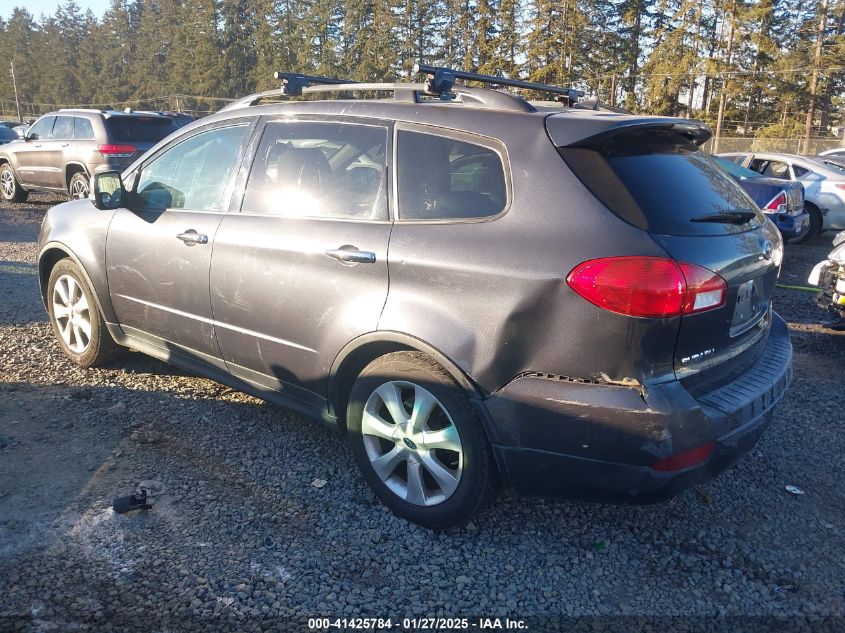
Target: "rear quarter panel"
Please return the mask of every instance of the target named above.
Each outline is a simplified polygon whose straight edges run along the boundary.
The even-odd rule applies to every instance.
[[[378,329],[404,332],[428,342],[458,365],[485,391],[492,392],[523,372],[542,372],[589,380],[663,381],[673,377],[672,358],[679,320],[630,319],[597,308],[572,292],[565,282],[568,273],[581,261],[615,255],[667,256],[647,233],[620,220],[601,205],[571,173],[546,134],[541,116],[493,128],[506,147],[511,167],[511,204],[508,211],[497,219],[479,222],[427,223],[396,222],[388,251],[390,290]]]

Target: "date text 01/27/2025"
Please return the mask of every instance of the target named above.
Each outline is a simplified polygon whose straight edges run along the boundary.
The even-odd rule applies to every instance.
[[[308,630],[315,631],[346,630],[378,630],[423,631],[499,630],[518,630],[527,631],[528,627],[524,620],[507,618],[425,618],[405,618],[401,619],[383,618],[308,618]]]

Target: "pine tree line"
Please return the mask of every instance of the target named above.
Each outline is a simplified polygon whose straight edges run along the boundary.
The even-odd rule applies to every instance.
[[[720,120],[723,132],[789,137],[809,133],[822,136],[841,123],[845,112],[845,0],[708,0],[704,2],[689,0],[114,0],[102,18],[81,10],[76,0],[64,0],[53,15],[32,16],[25,8],[16,8],[8,20],[0,20],[0,59],[15,63],[20,98],[31,111],[43,111],[55,104],[131,105],[135,107],[215,109],[221,105],[184,98],[163,103],[149,98],[170,95],[238,96],[276,86],[272,71],[288,70],[360,80],[388,81],[408,78],[414,62],[451,66],[473,71],[578,87],[606,102],[642,112]],[[14,98],[9,72],[0,72],[0,98],[7,113]]]

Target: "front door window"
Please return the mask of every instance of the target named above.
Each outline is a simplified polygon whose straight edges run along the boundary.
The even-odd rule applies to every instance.
[[[216,211],[223,210],[227,201],[223,200],[224,191],[230,175],[235,168],[239,149],[248,129],[247,123],[202,132],[163,152],[142,168],[136,188],[136,203],[140,208],[153,209],[183,209]]]

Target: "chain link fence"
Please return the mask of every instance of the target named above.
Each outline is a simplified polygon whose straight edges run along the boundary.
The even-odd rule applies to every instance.
[[[760,138],[738,137],[721,137],[719,143],[719,153],[738,152],[780,152],[794,154],[803,154],[804,138]],[[810,138],[808,154],[813,155],[831,149],[845,147],[845,140],[827,137],[825,138]],[[704,144],[703,149],[708,152],[712,151],[713,139]]]
[[[30,121],[48,112],[66,108],[87,108],[107,110],[123,110],[128,107],[134,110],[169,111],[179,111],[199,118],[213,113],[234,100],[229,98],[186,95],[169,95],[171,96],[144,98],[101,103],[71,104],[35,103],[24,101],[20,102],[21,116],[25,122]],[[18,120],[17,106],[14,100],[0,99],[0,120]]]
[[[94,104],[54,104],[21,102],[21,114],[25,121],[29,121],[45,113],[63,108],[88,108],[122,110],[128,107],[134,110],[173,111],[180,111],[196,117],[202,117],[213,113],[234,100],[229,98],[188,95],[171,95],[163,97],[158,97]],[[741,137],[721,137],[719,145],[719,153],[738,152],[780,152],[796,154],[802,153],[804,140],[800,138],[763,138]],[[845,146],[845,139],[827,137],[810,139],[808,154],[817,154],[823,151]],[[4,120],[14,120],[18,119],[15,100],[0,99],[0,117]],[[711,152],[713,147],[713,139],[703,145],[704,151]]]

